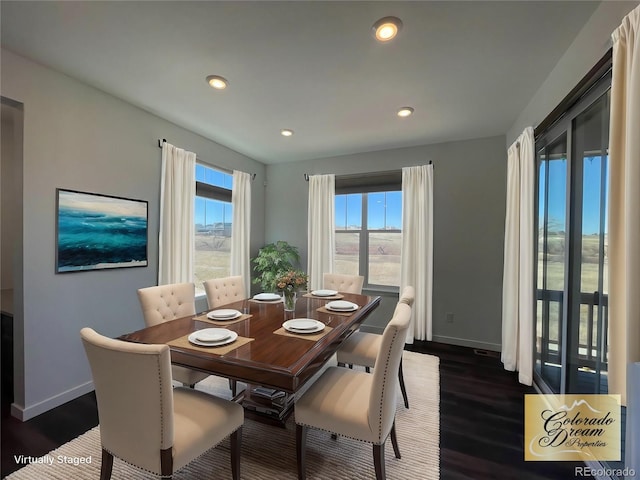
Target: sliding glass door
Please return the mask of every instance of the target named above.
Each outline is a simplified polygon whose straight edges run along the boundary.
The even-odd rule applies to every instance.
[[[538,203],[539,212],[538,239],[537,277],[536,368],[553,391],[560,391],[563,350],[563,324],[565,273],[566,257],[565,257],[567,234],[566,230],[567,216],[567,179],[569,174],[567,156],[567,137],[565,132],[537,152],[539,196]]]
[[[574,119],[574,154],[573,171],[571,177],[575,208],[572,217],[571,231],[575,232],[573,240],[571,264],[573,274],[570,278],[570,297],[572,301],[569,305],[568,314],[570,318],[569,329],[571,350],[567,356],[568,387],[572,393],[607,393],[607,349],[606,335],[608,327],[608,269],[606,215],[607,209],[609,107],[609,90]]]
[[[565,115],[536,141],[537,161],[537,241],[535,355],[535,377],[547,390],[558,393],[606,393],[607,389],[608,267],[606,226],[608,161],[609,99],[610,76],[606,76]]]

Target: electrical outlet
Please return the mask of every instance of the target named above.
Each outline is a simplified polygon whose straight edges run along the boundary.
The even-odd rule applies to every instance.
[[[446,315],[446,322],[449,323],[453,323],[454,321],[454,316],[453,312],[447,312]]]

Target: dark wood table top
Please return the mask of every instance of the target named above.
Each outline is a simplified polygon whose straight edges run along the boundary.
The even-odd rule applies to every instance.
[[[380,297],[343,293],[344,299],[357,304],[361,308],[349,315],[328,313],[317,310],[326,304],[328,300],[298,296],[295,312],[284,312],[283,303],[269,303],[246,300],[236,302],[217,308],[230,308],[249,312],[251,318],[223,327],[236,332],[242,337],[252,338],[252,341],[221,355],[201,350],[170,346],[172,363],[209,373],[249,383],[262,385],[294,393],[325,364],[343,342],[366,318],[380,304]],[[123,335],[119,339],[134,342],[152,344],[166,344],[200,329],[218,327],[210,323],[197,320],[191,315]],[[295,318],[312,318],[322,322],[332,329],[316,342],[301,335],[295,337],[273,333],[281,328],[283,321]]]

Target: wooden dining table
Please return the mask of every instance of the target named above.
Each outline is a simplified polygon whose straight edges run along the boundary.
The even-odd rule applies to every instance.
[[[324,307],[331,300],[309,294],[298,295],[294,312],[285,311],[282,301],[274,302],[246,299],[216,308],[235,309],[243,314],[240,318],[228,321],[212,321],[207,316],[207,311],[169,321],[120,336],[120,340],[149,344],[166,344],[170,346],[172,363],[247,384],[267,387],[293,395],[303,387],[307,381],[320,371],[346,338],[350,336],[380,303],[380,297],[345,293],[338,293],[341,299],[355,303],[358,307],[354,312],[333,312]],[[226,328],[237,333],[238,337],[232,344],[221,347],[210,347],[194,345],[186,339],[191,333],[205,328]],[[324,330],[311,334],[299,334],[286,331],[283,327],[284,321],[302,318],[314,319],[324,323]],[[242,400],[242,394],[237,399]]]

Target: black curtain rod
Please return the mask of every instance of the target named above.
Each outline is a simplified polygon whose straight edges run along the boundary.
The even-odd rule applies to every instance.
[[[165,139],[160,139],[159,138],[158,143],[159,148],[162,148],[162,144],[167,142],[167,140]],[[217,168],[226,172],[227,173],[232,173],[232,171],[227,170],[229,169],[225,169],[222,167],[217,167]],[[251,176],[252,180],[255,180],[256,176],[256,173],[252,173]]]
[[[311,175],[307,173],[303,173],[305,181],[309,181],[310,176]],[[371,173],[376,173],[380,174],[385,173],[391,173],[389,172],[373,172]],[[428,164],[431,165],[433,164],[433,161],[429,161]],[[396,171],[392,171],[390,172],[394,172]]]

